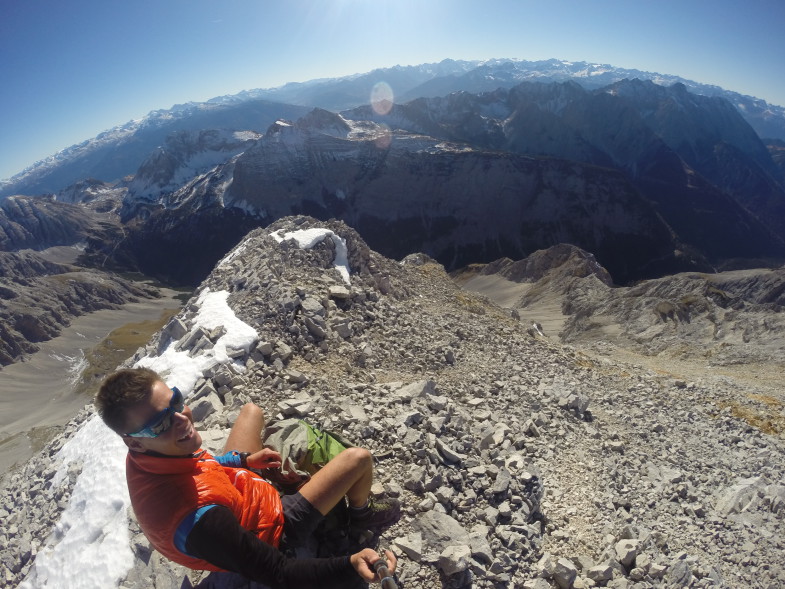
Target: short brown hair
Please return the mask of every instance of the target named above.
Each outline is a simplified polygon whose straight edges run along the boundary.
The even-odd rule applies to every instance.
[[[163,379],[154,371],[148,368],[121,369],[106,378],[102,384],[95,398],[95,405],[100,416],[106,425],[118,434],[124,434],[127,424],[126,420],[128,409],[147,399],[151,395],[154,384]]]

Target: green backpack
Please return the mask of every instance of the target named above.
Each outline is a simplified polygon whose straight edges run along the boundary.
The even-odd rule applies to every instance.
[[[264,446],[275,450],[281,454],[282,465],[280,469],[283,481],[292,484],[298,482],[303,482],[338,454],[353,445],[338,434],[316,428],[302,419],[291,418],[282,420],[271,420],[266,426],[263,439]]]

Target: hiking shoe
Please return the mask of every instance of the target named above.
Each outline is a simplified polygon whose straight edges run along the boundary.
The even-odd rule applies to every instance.
[[[393,498],[375,499],[371,497],[367,507],[358,509],[350,508],[350,527],[356,529],[380,530],[389,527],[400,519],[401,513],[401,505],[399,500]]]

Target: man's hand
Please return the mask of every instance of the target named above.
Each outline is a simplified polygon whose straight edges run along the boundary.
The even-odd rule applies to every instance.
[[[247,463],[248,467],[260,470],[271,468],[279,468],[281,465],[281,457],[279,453],[271,449],[266,448],[247,456]]]
[[[372,565],[380,558],[375,550],[367,548],[359,552],[350,556],[350,561],[357,573],[367,582],[379,581]],[[391,550],[385,550],[385,555],[387,559],[388,568],[391,574],[395,571],[397,563],[397,559]]]

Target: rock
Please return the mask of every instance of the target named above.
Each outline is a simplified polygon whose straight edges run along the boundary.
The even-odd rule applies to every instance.
[[[454,451],[448,446],[441,441],[441,439],[437,438],[435,444],[436,442],[436,447],[439,452],[444,458],[448,463],[460,463],[465,457],[458,453]]]
[[[598,565],[588,569],[586,573],[587,578],[588,578],[596,583],[601,584],[608,582],[613,578],[613,568],[608,565]]]
[[[615,546],[615,551],[618,561],[625,567],[630,568],[633,564],[638,554],[639,547],[639,543],[637,540],[625,539],[618,542]]]
[[[209,416],[216,412],[219,412],[223,410],[223,405],[220,398],[217,394],[210,392],[209,394],[201,398],[194,404],[191,407],[194,422],[198,423],[204,421]]]
[[[424,543],[436,552],[441,554],[448,546],[470,546],[469,534],[458,521],[446,514],[433,511],[424,513],[412,522],[412,527],[421,534]]]
[[[559,558],[554,566],[552,576],[557,585],[562,589],[570,589],[577,577],[577,570],[574,564],[569,559],[563,558]]]
[[[273,352],[273,344],[268,341],[259,341],[257,344],[255,349],[264,356],[269,357]]]
[[[491,530],[489,526],[477,525],[472,530],[469,535],[472,557],[478,561],[485,564],[490,564],[493,560],[493,551],[487,538]]]
[[[523,585],[523,589],[551,589],[551,585],[546,580],[541,578],[531,580],[527,580]]]
[[[511,430],[505,423],[498,423],[493,426],[492,430],[488,431],[482,439],[480,443],[480,448],[485,449],[501,445],[504,441]]]
[[[331,285],[328,290],[328,296],[333,299],[340,300],[346,300],[351,297],[351,293],[350,289],[340,285]]]
[[[404,482],[404,487],[416,493],[420,494],[424,491],[426,474],[425,468],[421,466],[416,466],[409,470],[408,476]]]
[[[445,575],[452,576],[465,571],[468,567],[471,554],[471,548],[466,545],[450,545],[445,548],[439,556],[438,567]]]
[[[345,339],[350,338],[353,334],[353,325],[351,321],[347,319],[333,319],[330,323],[330,328],[337,333],[340,338]]]
[[[723,516],[727,516],[731,514],[738,513],[751,509],[758,500],[758,490],[765,486],[765,481],[760,477],[752,477],[737,481],[737,483],[723,491],[715,506],[716,511]]]
[[[327,335],[327,327],[324,321],[317,318],[311,317],[305,317],[304,321],[309,333],[314,337],[318,339],[324,339]]]
[[[368,420],[368,416],[366,412],[362,406],[353,404],[347,407],[346,410],[349,415],[349,419],[353,422],[366,423]]]
[[[172,340],[180,340],[189,331],[186,325],[179,317],[174,317],[169,322],[164,329],[164,334]]]
[[[558,560],[551,553],[545,552],[536,564],[536,569],[541,577],[549,579],[552,578],[555,572]]]
[[[569,392],[558,398],[558,404],[562,409],[571,411],[579,416],[583,416],[588,408],[590,402],[587,396],[583,394],[575,392]]]
[[[275,346],[274,352],[276,357],[280,358],[282,362],[287,363],[292,357],[294,353],[291,347],[287,344],[283,342],[278,342]]]
[[[421,533],[413,533],[406,536],[395,538],[393,542],[397,548],[405,553],[408,558],[417,563],[421,562],[423,555],[423,539]]]
[[[648,572],[649,576],[650,576],[654,579],[659,579],[663,578],[668,569],[667,566],[655,563],[650,566]]]
[[[490,491],[495,494],[505,494],[509,488],[512,478],[509,472],[506,468],[502,468],[498,474]]]
[[[670,586],[679,587],[688,587],[693,579],[693,575],[688,564],[685,559],[680,559],[671,564],[665,575],[665,580]]]
[[[407,401],[427,395],[432,394],[435,390],[435,382],[430,380],[424,380],[405,385],[392,392],[395,396],[402,401]]]

